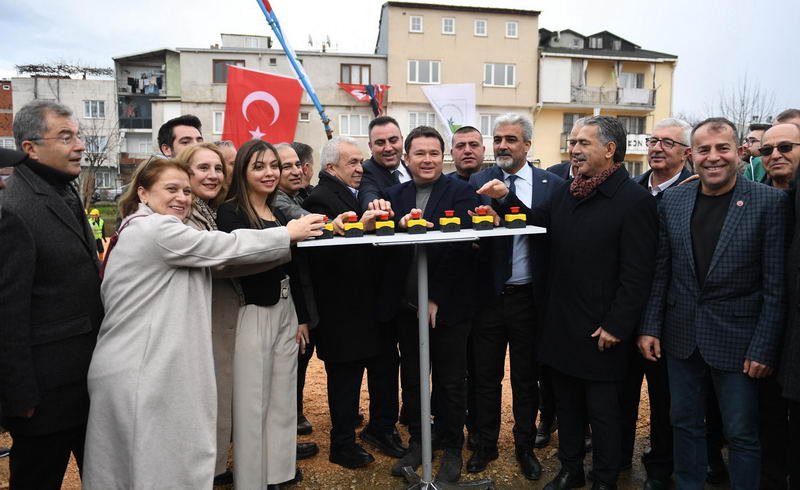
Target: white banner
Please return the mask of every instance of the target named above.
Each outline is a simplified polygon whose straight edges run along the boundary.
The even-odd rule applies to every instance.
[[[445,140],[451,140],[453,132],[462,126],[476,126],[475,84],[446,84],[444,85],[430,85],[422,86],[422,90],[436,113],[439,120],[446,130]]]

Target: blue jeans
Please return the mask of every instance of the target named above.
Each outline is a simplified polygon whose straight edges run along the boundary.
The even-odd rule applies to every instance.
[[[673,428],[676,488],[703,490],[707,463],[705,420],[707,390],[710,382],[718,398],[725,436],[729,444],[729,469],[732,489],[758,490],[759,486],[760,464],[758,389],[757,381],[740,372],[721,371],[708,366],[697,350],[687,360],[680,359],[667,355],[667,361],[671,401],[671,420]]]

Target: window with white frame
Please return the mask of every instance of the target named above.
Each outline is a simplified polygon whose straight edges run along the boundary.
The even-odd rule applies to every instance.
[[[340,80],[342,83],[353,84],[362,84],[367,85],[371,83],[371,65],[367,64],[340,64]]]
[[[0,148],[13,150],[15,149],[15,145],[14,140],[13,138],[0,138]]]
[[[422,126],[426,126],[435,127],[436,119],[435,113],[431,112],[409,112],[409,126],[408,130],[410,131],[417,127]]]
[[[518,38],[518,21],[506,21],[505,26],[505,37],[510,38]]]
[[[115,179],[113,174],[105,169],[98,169],[95,174],[95,188],[103,188],[105,189],[114,187]]]
[[[342,114],[340,117],[340,134],[347,136],[368,136],[368,127],[370,119],[367,115],[347,114]]]
[[[431,84],[436,84],[440,83],[440,62],[431,60],[409,60],[408,67],[409,71],[408,80],[409,83]]]
[[[644,88],[644,73],[637,73],[621,72],[619,75],[619,86],[625,88]]]
[[[453,35],[455,34],[455,17],[442,17],[442,34]]]
[[[589,40],[589,45],[590,49],[603,49],[603,39],[600,37],[591,37]]]
[[[84,118],[105,118],[105,101],[101,100],[84,100]]]
[[[150,148],[151,148],[149,143],[144,141],[140,141],[137,146],[138,146],[138,153],[143,154],[149,153],[151,151]]]
[[[85,148],[85,152],[91,154],[99,154],[107,152],[109,150],[108,145],[108,136],[92,135],[86,135],[83,137],[83,141]]]
[[[423,16],[409,16],[409,32],[418,33],[423,33]]]
[[[309,122],[310,120],[310,116],[309,112],[305,111],[301,111],[299,114],[299,121],[302,122]]]
[[[484,19],[475,19],[474,24],[474,36],[488,36],[488,21]]]
[[[224,127],[224,111],[213,111],[212,116],[212,130],[213,134],[222,134]]]
[[[484,85],[490,86],[507,87],[513,87],[515,84],[515,64],[493,63],[488,63],[484,65]]]
[[[480,128],[481,134],[485,137],[491,137],[493,134],[493,129],[496,119],[501,116],[497,114],[480,114]]]

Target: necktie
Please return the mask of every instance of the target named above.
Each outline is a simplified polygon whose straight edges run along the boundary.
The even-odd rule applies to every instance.
[[[504,276],[505,282],[512,276],[513,252],[513,246],[514,242],[513,237],[503,237],[507,258]],[[516,189],[515,182],[519,177],[515,175],[508,175],[508,190],[516,195]]]
[[[399,184],[400,182],[400,171],[396,169],[391,172],[391,178],[393,183],[395,184]]]

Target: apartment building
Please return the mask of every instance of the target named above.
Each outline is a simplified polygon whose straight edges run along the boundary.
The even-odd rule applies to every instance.
[[[203,134],[207,142],[222,139],[227,85],[227,65],[234,65],[274,74],[297,77],[283,50],[272,48],[272,40],[267,36],[221,34],[222,44],[204,48],[183,48],[158,50],[114,58],[121,125],[128,130],[123,159],[133,163],[158,150],[156,141],[158,128],[166,121],[181,114],[193,114],[199,117],[203,125]],[[373,54],[350,54],[315,51],[297,51],[297,55],[323,104],[336,134],[354,137],[367,156],[367,125],[373,116],[369,105],[358,102],[338,87],[337,82],[365,84],[386,84],[386,56]],[[327,139],[319,115],[305,91],[302,98],[295,139],[307,143],[318,151]]]
[[[498,116],[512,111],[530,115],[537,102],[537,78],[538,11],[485,7],[467,7],[388,1],[382,7],[379,30],[375,52],[387,57],[389,92],[387,112],[398,120],[404,133],[423,123],[442,129],[421,87],[430,84],[473,83],[475,88],[477,119],[474,124],[484,134],[488,159],[492,160],[491,138],[492,126]]]
[[[605,115],[619,117],[628,132],[626,165],[632,176],[647,171],[645,139],[656,121],[670,116],[672,111],[672,81],[677,59],[675,55],[646,50],[608,31],[586,36],[571,30],[555,31],[539,29],[539,84],[538,101],[535,112],[535,153],[544,168],[568,159],[566,138],[576,119],[589,115]]]

